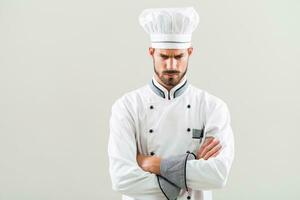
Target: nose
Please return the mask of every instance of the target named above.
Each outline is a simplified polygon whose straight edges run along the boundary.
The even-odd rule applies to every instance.
[[[168,69],[166,70],[175,70],[177,65],[177,62],[175,58],[169,58],[167,62],[166,68]]]

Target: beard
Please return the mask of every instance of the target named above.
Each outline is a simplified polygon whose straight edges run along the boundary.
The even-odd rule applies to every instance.
[[[165,70],[160,73],[156,70],[154,62],[153,61],[154,71],[157,76],[165,85],[169,87],[173,87],[177,85],[185,75],[187,71],[188,67],[188,61],[186,68],[184,72],[181,72],[177,70]]]

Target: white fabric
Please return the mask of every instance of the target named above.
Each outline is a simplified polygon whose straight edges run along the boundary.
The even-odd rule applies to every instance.
[[[192,32],[195,30],[199,22],[199,17],[197,13],[193,7],[185,7],[183,8],[166,8],[146,9],[140,14],[139,19],[140,24],[146,32],[150,35],[151,41],[151,47],[155,48],[170,49],[182,49],[190,47],[191,45]]]
[[[157,87],[163,92],[166,99],[172,99],[170,100],[174,99],[174,95],[175,91],[179,89],[186,81],[187,80],[186,75],[185,75],[176,86],[175,86],[169,91],[164,87],[160,84],[159,83],[154,77],[153,75],[152,80],[153,81],[156,87]]]
[[[189,42],[185,43],[152,43],[151,46],[152,48],[161,49],[185,49],[191,47],[191,43]]]
[[[192,131],[187,132],[187,128],[194,129],[201,129],[205,123],[206,136],[212,136],[218,138],[223,146],[221,152],[217,157],[206,160],[188,160],[186,171],[187,184],[191,191],[191,200],[212,200],[211,189],[223,187],[226,183],[234,156],[234,142],[233,133],[230,124],[230,115],[226,103],[214,96],[203,90],[198,89],[191,85],[179,96],[171,100],[165,99],[158,95],[148,85],[126,94],[115,102],[112,108],[110,123],[110,132],[108,148],[110,174],[112,182],[113,189],[123,194],[123,200],[164,200],[166,199],[159,187],[155,174],[149,173],[142,170],[138,165],[136,159],[137,151],[147,156],[152,152],[161,157],[167,157],[186,153],[187,150],[196,153],[196,150],[200,148],[199,139],[192,139]],[[186,200],[188,195],[184,190],[181,190],[178,200]],[[152,129],[152,134],[148,131]],[[189,109],[186,105],[190,105]]]

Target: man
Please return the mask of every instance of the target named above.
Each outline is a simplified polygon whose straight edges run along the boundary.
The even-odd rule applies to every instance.
[[[112,185],[113,189],[120,192],[123,196],[123,200],[143,200],[176,199],[211,200],[211,189],[223,187],[226,183],[234,156],[234,140],[230,122],[230,115],[225,102],[203,90],[196,88],[187,82],[186,74],[188,66],[188,61],[193,51],[191,44],[191,35],[199,23],[198,15],[192,7],[186,8],[145,9],[140,16],[140,24],[151,37],[151,46],[148,53],[153,58],[154,70],[154,76],[148,85],[128,93],[123,96],[115,102],[112,108],[110,123],[110,134],[108,148]]]

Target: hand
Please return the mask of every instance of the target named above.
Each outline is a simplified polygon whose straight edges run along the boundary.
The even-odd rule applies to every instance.
[[[220,142],[217,138],[211,137],[206,137],[204,142],[197,152],[197,159],[199,159],[204,158],[202,159],[206,160],[212,157],[216,157],[220,152],[222,146],[221,146]]]
[[[139,166],[145,171],[159,175],[160,173],[160,157],[156,156],[146,156],[139,153],[137,155],[137,161]]]

